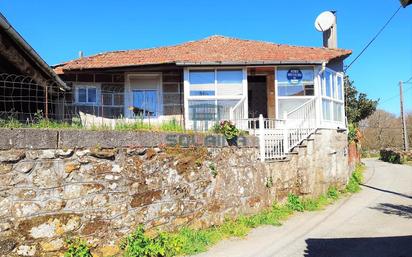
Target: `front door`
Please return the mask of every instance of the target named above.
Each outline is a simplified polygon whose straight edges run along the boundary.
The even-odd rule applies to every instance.
[[[266,76],[248,76],[248,105],[249,111],[248,118],[258,118],[261,113],[266,119],[268,117],[267,106],[267,81]]]

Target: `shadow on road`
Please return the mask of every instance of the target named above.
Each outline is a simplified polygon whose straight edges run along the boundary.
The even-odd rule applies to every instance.
[[[306,239],[307,248],[305,251],[305,257],[412,257],[412,236],[404,236],[402,237],[391,237],[369,238],[352,238],[330,239]]]
[[[395,215],[406,218],[412,219],[412,205],[410,206],[402,205],[398,205],[387,203],[380,203],[378,206],[374,207],[370,207],[370,209],[372,209],[380,211],[386,214]]]
[[[364,184],[362,184],[360,185],[371,189],[372,189],[383,192],[392,194],[407,198],[412,199],[412,196],[411,196],[404,194],[396,192],[383,189],[378,188]]]

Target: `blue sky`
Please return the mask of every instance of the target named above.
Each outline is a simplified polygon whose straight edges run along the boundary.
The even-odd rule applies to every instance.
[[[289,44],[311,46],[321,46],[321,34],[314,29],[314,20],[319,13],[326,10],[338,10],[338,29],[339,47],[354,50],[353,56],[347,60],[347,64],[356,56],[399,6],[399,0],[327,0],[310,0],[287,1],[259,0],[251,1],[244,0],[230,1],[216,0],[200,1],[186,0],[172,1],[168,0],[148,1],[125,0],[121,1],[109,0],[76,0],[64,1],[46,0],[38,1],[16,0],[1,0],[0,10],[12,24],[50,65],[76,58],[80,49],[87,55],[106,51],[143,48],[177,44],[186,41],[199,39],[215,34]],[[367,93],[369,97],[381,100],[380,108],[399,114],[398,81],[412,77],[412,7],[401,10],[393,21],[367,52],[351,68],[348,73],[360,91]],[[407,110],[412,111],[412,85],[406,85],[405,101]]]

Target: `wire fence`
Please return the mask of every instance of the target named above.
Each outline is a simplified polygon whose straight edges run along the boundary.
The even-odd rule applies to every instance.
[[[150,105],[147,99],[134,99],[134,97],[139,97],[139,93],[124,94],[124,85],[101,84],[99,87],[81,87],[71,90],[67,90],[62,88],[53,81],[47,81],[41,84],[37,83],[36,80],[30,77],[13,74],[0,74],[0,125],[10,122],[18,122],[24,124],[33,124],[37,123],[41,120],[48,120],[61,123],[74,124],[86,127],[104,125],[104,126],[113,127],[118,123],[132,123],[137,120],[152,123],[162,115],[170,119],[175,119],[180,126],[184,127],[183,110],[183,96],[181,92],[162,94],[158,91],[152,98]],[[160,104],[164,102],[162,96],[168,102],[165,104]],[[125,102],[130,102],[130,106],[126,106]],[[170,102],[168,99],[174,99]]]

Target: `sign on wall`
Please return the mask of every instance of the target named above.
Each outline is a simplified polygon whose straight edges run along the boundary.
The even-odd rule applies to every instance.
[[[295,69],[289,69],[287,73],[287,78],[290,83],[295,84],[299,83],[303,78],[303,74],[301,70],[299,69],[293,68]]]

